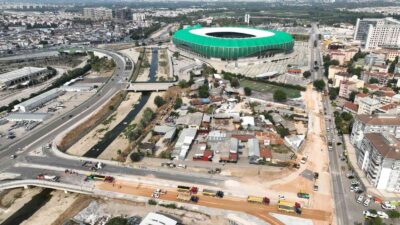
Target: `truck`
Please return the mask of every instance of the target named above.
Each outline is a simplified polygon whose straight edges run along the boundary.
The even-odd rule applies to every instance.
[[[96,171],[102,169],[104,167],[104,163],[100,162],[96,162],[86,161],[82,164],[83,167],[90,168],[91,171]]]
[[[270,203],[270,199],[266,197],[252,196],[248,196],[247,201],[251,203],[255,203],[268,205]]]
[[[284,200],[279,200],[278,203],[278,210],[287,212],[301,214],[302,212],[300,203],[295,202],[295,203]]]
[[[307,199],[311,198],[309,197],[311,196],[307,193],[303,191],[299,191],[297,194],[297,197]]]
[[[198,188],[194,186],[192,187],[179,185],[177,188],[177,191],[180,192],[184,192],[196,194],[198,192]]]
[[[93,174],[88,174],[85,179],[85,181],[102,181],[110,183],[114,182],[114,178],[110,176],[99,175]]]
[[[197,203],[199,199],[199,197],[194,195],[191,195],[187,193],[180,193],[177,195],[177,199],[178,201],[189,202]]]
[[[58,176],[53,175],[39,174],[36,178],[40,180],[44,180],[48,181],[59,182],[60,177]]]
[[[210,196],[215,197],[223,198],[224,194],[225,193],[221,191],[217,191],[208,189],[203,189],[203,190],[202,194],[206,196]]]

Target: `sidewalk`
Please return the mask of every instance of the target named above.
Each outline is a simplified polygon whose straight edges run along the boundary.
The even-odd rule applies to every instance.
[[[348,152],[348,159],[350,164],[362,183],[365,187],[367,193],[377,197],[383,198],[386,200],[397,200],[400,198],[400,194],[392,193],[393,192],[388,192],[384,190],[379,190],[372,186],[368,180],[365,174],[357,164],[356,150],[350,141],[349,135],[344,135],[345,145]]]

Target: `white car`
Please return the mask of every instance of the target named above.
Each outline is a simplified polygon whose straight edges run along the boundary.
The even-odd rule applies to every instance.
[[[371,199],[370,201],[370,198],[366,198],[366,199],[363,204],[365,207],[368,207],[370,203]]]
[[[370,217],[374,218],[378,216],[379,215],[369,212],[371,211],[366,210],[364,212],[363,210],[363,215],[366,217]]]
[[[363,195],[359,195],[357,199],[357,203],[361,203],[360,204],[363,202],[364,198],[364,196]]]
[[[300,163],[305,164],[307,162],[308,158],[308,156],[304,156],[304,158],[303,156],[300,162]]]
[[[186,169],[188,167],[186,165],[182,164],[178,164],[178,166],[176,167]]]
[[[387,215],[385,212],[381,211],[377,211],[377,214],[380,218],[385,219],[389,219],[388,213]]]
[[[395,210],[396,208],[397,207],[391,204],[389,203],[391,202],[385,202],[381,204],[382,209],[389,210]]]

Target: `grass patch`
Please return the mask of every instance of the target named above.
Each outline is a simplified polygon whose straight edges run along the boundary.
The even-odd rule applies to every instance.
[[[263,93],[273,93],[277,90],[279,89],[285,92],[288,98],[297,98],[301,96],[299,90],[297,90],[285,87],[281,87],[276,85],[260,82],[248,80],[240,80],[240,86],[245,87],[247,87],[255,91],[257,91]]]

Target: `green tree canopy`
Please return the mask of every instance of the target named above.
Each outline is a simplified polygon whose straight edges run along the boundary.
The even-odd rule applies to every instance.
[[[273,99],[277,102],[283,102],[287,100],[287,96],[285,92],[280,89],[276,90],[273,94]]]
[[[175,110],[180,108],[181,107],[183,102],[181,98],[179,96],[178,98],[177,96],[176,101],[174,105],[174,108]]]
[[[199,97],[204,98],[210,97],[209,96],[209,88],[208,83],[206,83],[200,87],[198,91],[198,93]]]
[[[307,79],[308,78],[311,76],[311,72],[310,71],[307,71],[303,72],[303,77]]]
[[[237,78],[232,78],[234,79],[231,79],[230,83],[232,87],[237,88],[241,85],[240,84]]]
[[[107,225],[127,225],[128,222],[127,219],[120,217],[113,217],[115,218],[111,218],[106,224]]]
[[[160,107],[165,104],[165,103],[164,99],[160,96],[156,96],[154,100],[154,103],[158,106],[156,107]]]
[[[369,81],[370,84],[378,84],[379,82],[380,81],[376,78],[370,78]]]
[[[248,87],[245,87],[244,90],[244,92],[246,96],[250,96],[252,94],[252,90]]]
[[[323,80],[317,80],[313,82],[313,86],[315,87],[317,91],[323,91],[325,87],[326,84],[325,83]]]

